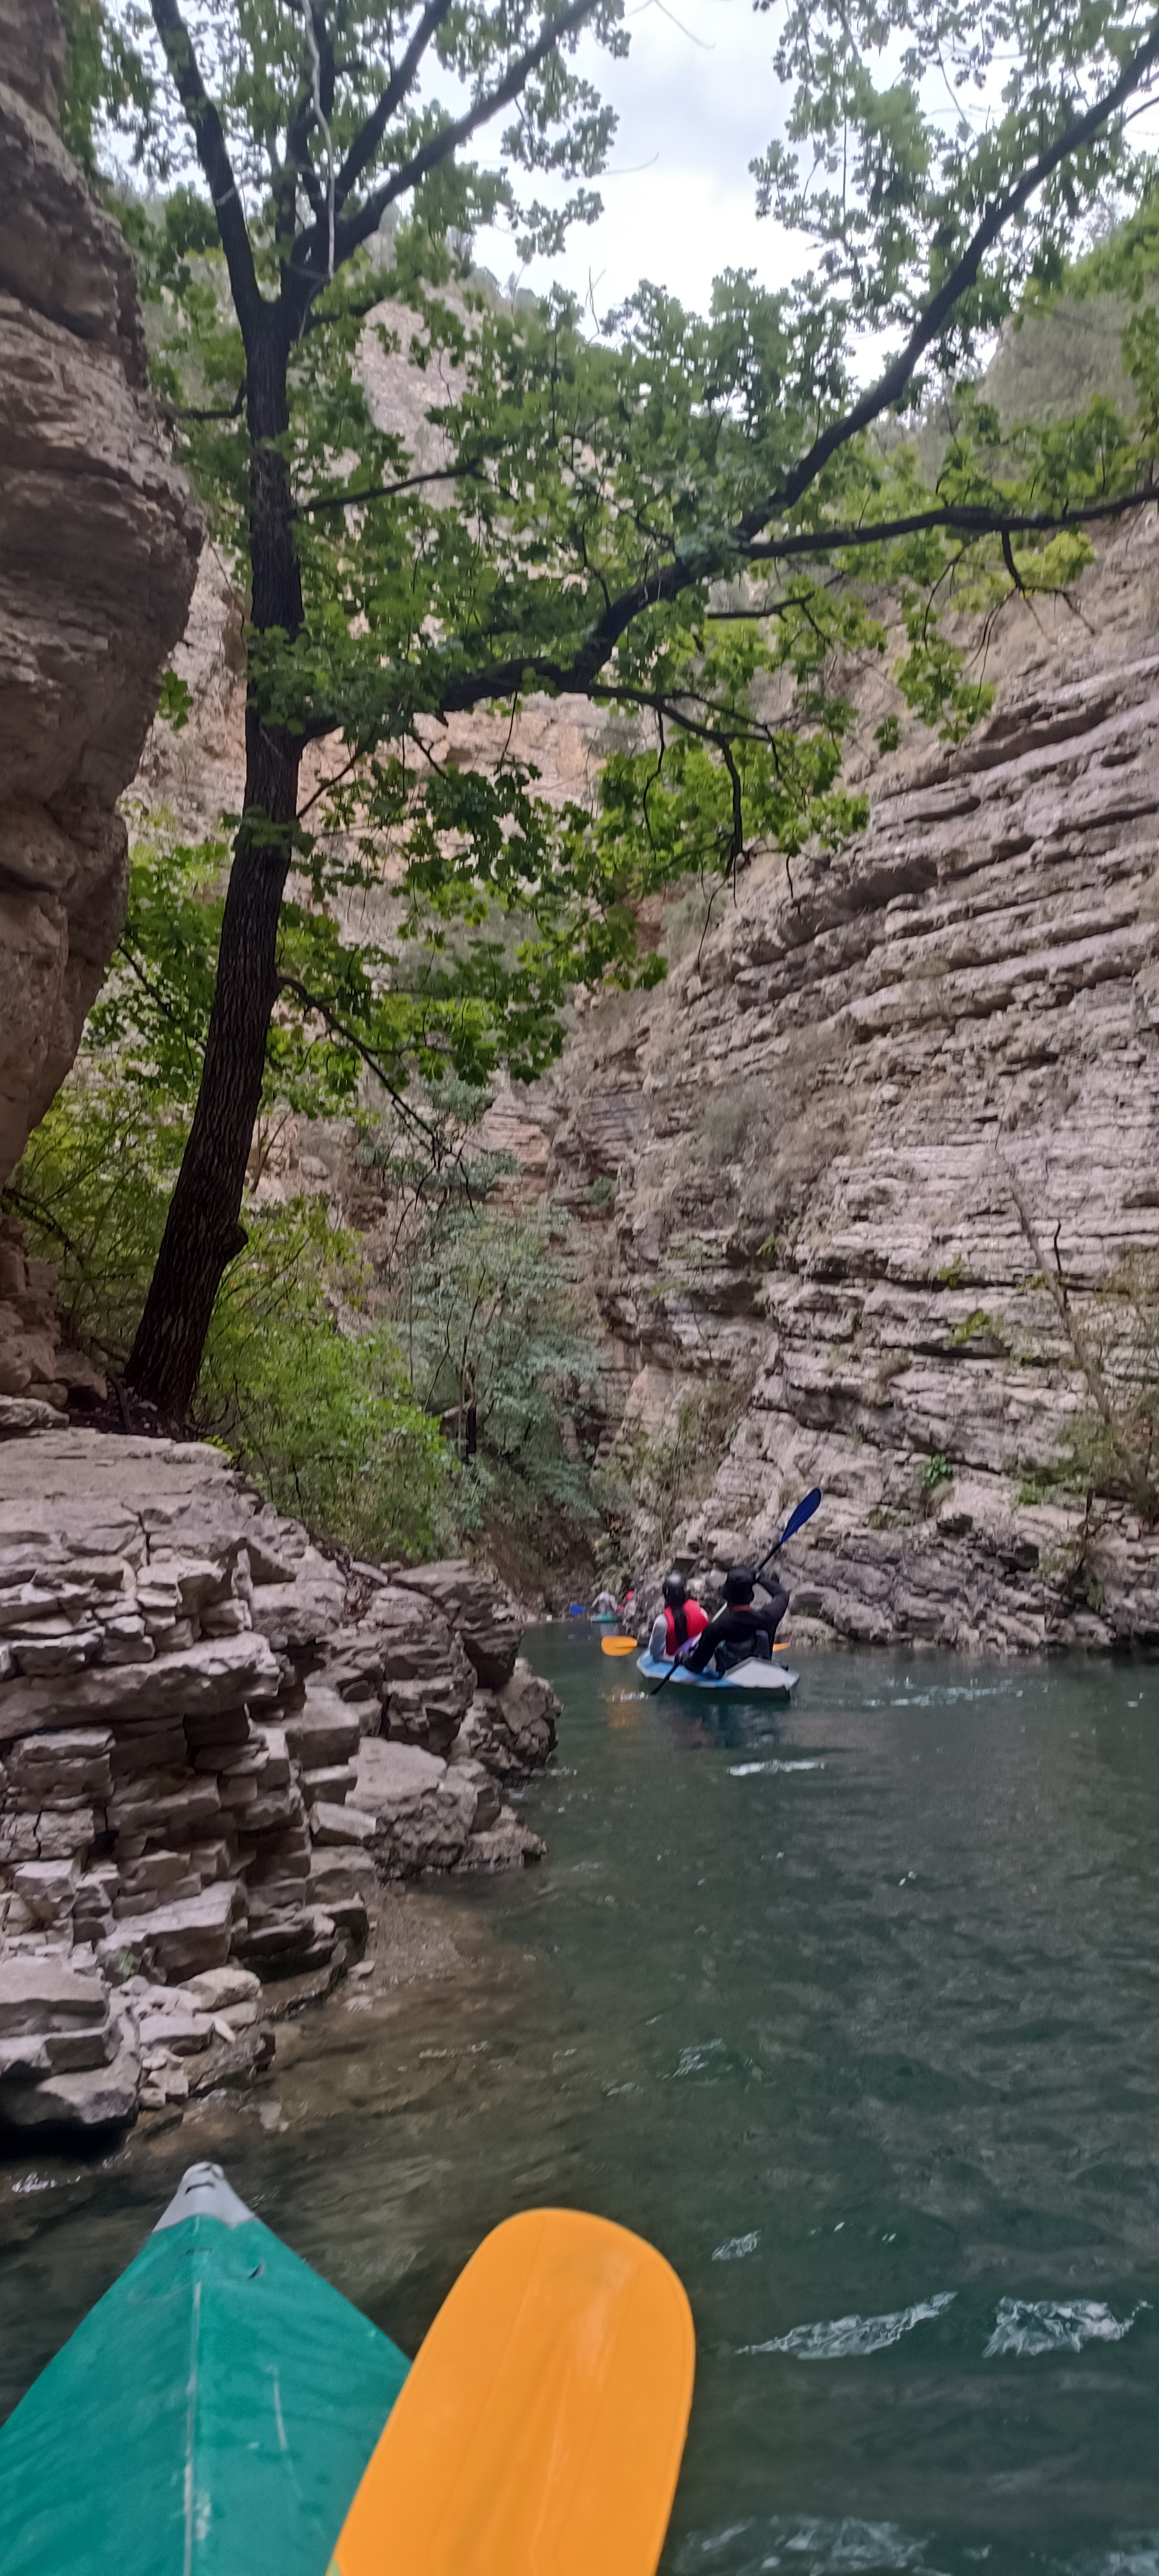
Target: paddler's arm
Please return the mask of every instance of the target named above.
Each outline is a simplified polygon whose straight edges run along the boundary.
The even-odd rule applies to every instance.
[[[770,1644],[775,1640],[776,1631],[789,1606],[790,1595],[777,1580],[762,1574],[755,1579],[768,1596],[768,1605],[764,1618]]]

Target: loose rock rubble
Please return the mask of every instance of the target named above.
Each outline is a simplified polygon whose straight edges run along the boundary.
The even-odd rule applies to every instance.
[[[555,1742],[556,1697],[519,1656],[520,1620],[501,1589],[463,1562],[347,1579],[208,1447],[40,1428],[37,1408],[0,1397],[0,2125],[101,2127],[253,2075],[274,2055],[273,2020],[290,2004],[326,1990],[366,1941],[368,1902],[381,1878],[520,1865],[545,1848],[502,1801],[505,1787],[547,1761]]]

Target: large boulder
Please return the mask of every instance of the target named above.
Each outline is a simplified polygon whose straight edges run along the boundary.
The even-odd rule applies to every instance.
[[[441,1613],[444,1620],[460,1637],[480,1682],[486,1687],[500,1687],[513,1673],[522,1632],[522,1621],[516,1606],[502,1585],[464,1560],[446,1560],[402,1572],[396,1579],[401,1587],[421,1595]]]
[[[534,1864],[546,1856],[546,1845],[532,1830],[522,1824],[510,1808],[502,1808],[493,1824],[472,1833],[460,1858],[455,1865],[456,1872],[506,1869]]]
[[[550,1684],[534,1673],[526,1660],[519,1657],[510,1680],[498,1691],[478,1690],[458,1739],[462,1749],[500,1779],[519,1778],[545,1765],[556,1746],[560,1703]]]
[[[411,1876],[427,1869],[448,1869],[462,1855],[474,1824],[477,1799],[473,1782],[458,1769],[417,1746],[368,1737],[360,1747],[354,1804],[360,1811],[375,1816],[377,1828],[374,1849],[380,1866],[387,1876]]]
[[[458,1641],[452,1638],[445,1671],[428,1681],[398,1681],[389,1686],[384,1708],[384,1730],[392,1740],[419,1745],[438,1756],[447,1756],[473,1698],[476,1677]]]
[[[67,2127],[101,2129],[125,2124],[136,2112],[141,2082],[141,2058],[135,2037],[126,2035],[109,2062],[78,2073],[54,2073],[40,2082],[0,2087],[0,2112],[12,2126],[22,2129]]]

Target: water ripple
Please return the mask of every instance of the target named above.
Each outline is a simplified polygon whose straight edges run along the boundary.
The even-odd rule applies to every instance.
[[[741,1778],[763,1773],[792,1773],[819,1770],[825,1767],[825,1760],[818,1758],[790,1760],[774,1759],[750,1762],[729,1766],[729,1776]]]
[[[781,2353],[805,2360],[817,2360],[862,2357],[890,2347],[918,2325],[936,2319],[948,2309],[958,2294],[946,2291],[901,2310],[867,2318],[856,2315],[796,2327],[784,2336],[741,2348],[746,2353]]]
[[[1005,2355],[1036,2356],[1063,2350],[1078,2352],[1088,2342],[1118,2342],[1128,2334],[1145,2302],[1140,2302],[1126,2319],[1118,2319],[1104,2302],[1085,2300],[1032,2302],[1005,2297],[998,2302],[995,2325],[983,2357]]]
[[[833,2518],[786,2514],[728,2524],[715,2532],[690,2535],[676,2551],[673,2561],[674,2576],[733,2576],[764,2576],[764,2572],[785,2568],[800,2576],[871,2576],[871,2571],[921,2571],[921,2576],[936,2576],[926,2560],[927,2541],[912,2537],[892,2522],[873,2522],[854,2517]]]

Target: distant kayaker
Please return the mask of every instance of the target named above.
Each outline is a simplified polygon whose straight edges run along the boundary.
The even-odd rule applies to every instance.
[[[605,1588],[597,1594],[593,1603],[591,1615],[597,1619],[609,1619],[617,1616],[617,1605],[614,1595]]]
[[[685,1648],[679,1657],[692,1671],[703,1672],[720,1647],[726,1666],[751,1655],[771,1656],[777,1628],[789,1605],[789,1596],[776,1582],[736,1566],[726,1574],[724,1603],[690,1647]],[[769,1596],[767,1604],[758,1604],[754,1598],[757,1581]]]
[[[663,1608],[656,1618],[649,1638],[648,1651],[654,1661],[672,1659],[682,1647],[695,1640],[708,1625],[707,1614],[699,1602],[689,1596],[680,1573],[673,1572],[664,1581],[662,1588]]]

